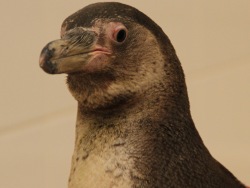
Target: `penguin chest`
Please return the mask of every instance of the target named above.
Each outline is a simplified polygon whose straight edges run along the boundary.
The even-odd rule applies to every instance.
[[[69,188],[101,188],[99,187],[106,188],[113,188],[117,187],[121,188],[125,188],[131,187],[132,184],[130,179],[130,175],[133,164],[133,162],[128,156],[124,147],[112,147],[108,147],[96,148],[90,151],[83,149],[76,149],[73,156],[72,160],[72,164],[70,176],[69,181]]]

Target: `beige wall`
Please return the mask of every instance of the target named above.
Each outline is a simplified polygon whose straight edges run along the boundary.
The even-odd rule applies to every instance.
[[[76,103],[67,90],[65,83],[65,75],[53,76],[45,74],[38,66],[38,60],[41,49],[46,43],[59,37],[60,24],[67,16],[86,5],[95,1],[82,1],[50,0],[37,1],[27,0],[17,1],[11,0],[3,2],[0,2],[0,36],[1,40],[0,49],[0,91],[0,188],[45,188],[66,187],[74,141],[74,127],[76,112]],[[250,62],[250,0],[243,0],[197,1],[193,0],[185,1],[131,1],[120,1],[134,6],[148,15],[160,25],[169,36],[175,47],[183,66],[186,76],[191,105],[192,114],[197,127],[207,146],[213,155],[234,173],[243,182],[250,184]]]

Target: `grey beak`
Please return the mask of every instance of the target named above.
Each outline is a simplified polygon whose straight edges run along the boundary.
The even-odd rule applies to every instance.
[[[49,43],[44,47],[42,51],[40,56],[39,63],[40,67],[46,72],[50,74],[70,73],[74,72],[81,71],[83,66],[88,62],[91,56],[91,52],[93,52],[96,48],[97,35],[94,31],[86,30],[82,28],[76,28],[67,32],[62,39],[56,40]]]

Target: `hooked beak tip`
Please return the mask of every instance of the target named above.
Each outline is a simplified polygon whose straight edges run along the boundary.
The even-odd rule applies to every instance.
[[[53,55],[53,50],[49,50],[46,45],[42,51],[39,59],[39,66],[47,73],[51,74],[55,74],[57,70],[56,65],[51,62],[50,60]]]

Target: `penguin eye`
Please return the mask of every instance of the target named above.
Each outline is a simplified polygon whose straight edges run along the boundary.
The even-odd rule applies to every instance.
[[[126,38],[126,31],[124,29],[120,29],[122,30],[119,30],[116,36],[116,41],[119,42],[123,42]]]
[[[123,28],[118,30],[115,32],[115,34],[114,39],[119,43],[120,43],[124,42],[127,36],[127,30]]]

